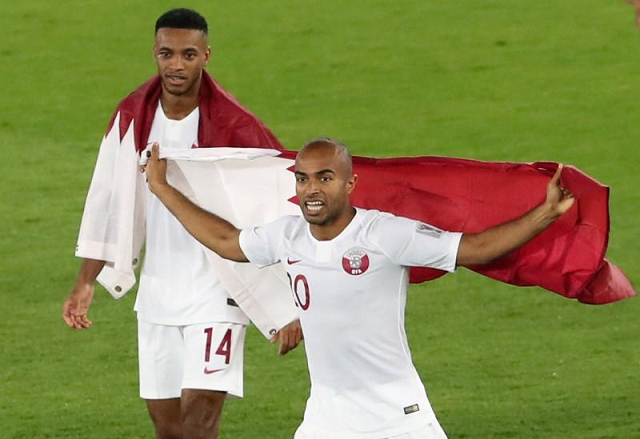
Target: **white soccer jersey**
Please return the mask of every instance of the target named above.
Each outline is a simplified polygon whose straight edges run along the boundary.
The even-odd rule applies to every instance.
[[[311,382],[311,390],[304,417],[298,433],[304,436],[335,438],[381,438],[411,431],[436,420],[424,388],[412,362],[404,328],[404,314],[410,266],[427,266],[449,271],[454,270],[461,234],[445,232],[426,224],[373,210],[357,210],[356,216],[340,235],[330,241],[318,241],[311,234],[308,223],[302,217],[288,216],[261,227],[241,231],[240,239],[242,250],[252,263],[264,266],[280,261],[285,267],[289,277],[295,302],[298,306],[303,330]]]
[[[159,199],[146,188],[146,250],[135,307],[140,319],[152,323],[167,325],[187,325],[215,321],[248,324],[248,319],[238,307],[229,305],[227,291],[214,274],[202,247],[166,208]],[[172,120],[167,118],[160,104],[158,104],[149,137],[149,143],[158,142],[162,147],[177,148],[190,148],[197,143],[199,116],[198,107],[183,120]]]

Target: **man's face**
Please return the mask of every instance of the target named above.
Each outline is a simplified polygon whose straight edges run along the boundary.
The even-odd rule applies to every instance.
[[[172,95],[179,96],[196,92],[202,72],[210,57],[210,51],[204,34],[200,30],[169,28],[160,28],[156,35],[153,51],[164,90]]]
[[[296,183],[296,192],[301,210],[304,217],[310,224],[321,226],[331,226],[337,218],[348,213],[351,208],[349,197],[355,186],[355,177],[351,174],[346,157],[339,154],[337,149],[332,144],[322,144],[301,151],[296,159],[295,169]]]

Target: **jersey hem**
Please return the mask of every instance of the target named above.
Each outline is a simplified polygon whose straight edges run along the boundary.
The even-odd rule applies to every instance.
[[[245,326],[249,326],[251,322],[249,319],[241,321],[239,319],[233,319],[226,316],[213,316],[206,318],[202,318],[190,320],[168,320],[149,318],[139,311],[136,311],[137,319],[144,322],[158,325],[171,326],[186,326],[207,323],[228,323],[237,324]]]

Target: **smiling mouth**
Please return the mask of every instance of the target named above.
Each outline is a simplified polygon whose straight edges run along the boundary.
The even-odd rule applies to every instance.
[[[324,206],[324,202],[322,201],[307,201],[304,203],[305,207],[309,212],[314,213],[319,212]]]

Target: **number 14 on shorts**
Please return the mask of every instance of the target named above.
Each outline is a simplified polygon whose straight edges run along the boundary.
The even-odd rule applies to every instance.
[[[211,361],[211,355],[218,355],[224,357],[224,364],[226,365],[230,364],[232,348],[232,332],[231,328],[227,328],[217,347],[212,354],[212,348],[217,345],[213,343],[214,335],[214,327],[208,327],[203,329],[206,336],[206,341],[204,357],[205,362],[208,363]],[[204,371],[205,374],[210,374],[218,372],[225,369],[210,369],[205,366]]]

